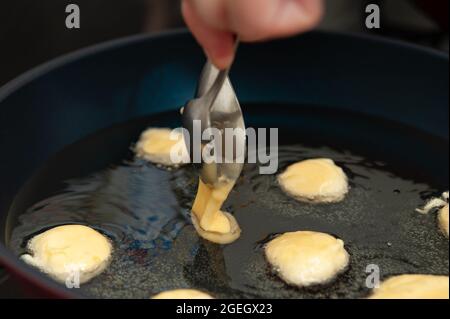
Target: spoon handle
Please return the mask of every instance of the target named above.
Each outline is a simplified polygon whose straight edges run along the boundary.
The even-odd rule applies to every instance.
[[[208,108],[209,111],[214,104],[229,74],[229,73],[231,66],[223,70],[219,71],[219,72],[213,84],[208,92],[207,92],[205,97],[207,102]],[[237,51],[239,44],[239,38],[236,38],[234,49],[234,52],[238,52]]]

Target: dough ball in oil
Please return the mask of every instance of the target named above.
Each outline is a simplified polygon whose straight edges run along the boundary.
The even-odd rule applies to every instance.
[[[442,208],[439,212],[438,216],[439,226],[443,233],[448,237],[449,237],[449,206],[448,204]]]
[[[343,241],[327,234],[308,231],[300,231],[282,234],[268,243],[265,248],[265,254],[268,261],[280,278],[288,284],[301,287],[305,287],[329,282],[346,269],[349,263],[350,257],[344,247]]]
[[[137,157],[142,158],[148,161],[166,166],[178,166],[189,162],[189,156],[183,138],[183,134],[179,131],[166,128],[150,128],[143,132],[135,148],[135,150]],[[175,157],[171,157],[172,151],[175,155]]]
[[[191,289],[178,289],[180,290],[175,290],[167,291],[160,293],[151,298],[153,299],[213,299],[213,297],[203,292],[197,290]]]
[[[227,198],[234,185],[234,182],[224,182],[220,185],[212,186],[205,184],[200,178],[197,194],[193,205],[191,219],[192,217],[192,222],[198,234],[203,238],[209,241],[220,244],[229,244],[237,240],[240,236],[241,230],[234,216],[221,210],[222,205]]]
[[[296,163],[288,167],[283,173],[278,176],[278,180],[281,187],[286,193],[300,201],[318,203],[327,203],[338,202],[343,200],[348,191],[348,181],[347,177],[341,168],[336,165],[331,159],[311,159]]]
[[[28,248],[29,254],[23,255],[22,260],[31,265],[36,267],[56,280],[63,283],[69,280],[77,278],[83,283],[88,281],[102,272],[108,265],[111,256],[112,248],[110,241],[104,236],[98,232],[86,226],[80,225],[66,225],[53,228],[33,237],[28,244]]]
[[[219,212],[227,218],[229,223],[230,231],[225,233],[220,233],[211,231],[207,231],[202,228],[199,224],[198,219],[194,214],[191,216],[192,222],[199,236],[211,242],[224,245],[233,243],[235,241],[239,238],[241,234],[241,230],[234,216],[226,212]]]
[[[373,295],[369,298],[374,299],[449,299],[449,276],[418,275],[399,275],[391,278],[382,283],[380,287],[375,289]]]

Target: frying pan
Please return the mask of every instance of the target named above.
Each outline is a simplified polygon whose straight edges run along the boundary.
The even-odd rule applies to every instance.
[[[47,278],[38,271],[25,265],[7,247],[13,230],[7,214],[15,196],[30,176],[54,154],[70,144],[94,132],[128,120],[177,109],[194,95],[197,80],[204,62],[202,51],[185,30],[155,35],[136,36],[96,46],[56,59],[25,74],[0,89],[0,146],[3,154],[0,163],[0,263],[35,295],[57,297],[83,297],[76,290],[69,290]],[[385,39],[338,33],[314,32],[297,37],[265,43],[242,46],[231,76],[241,103],[267,103],[282,108],[291,108],[297,105],[326,105],[337,120],[342,112],[353,112],[394,122],[416,130],[445,142],[447,146],[439,150],[438,164],[448,163],[448,56],[439,52]],[[367,133],[360,135],[375,147],[385,142],[390,145],[389,136],[372,137]],[[431,172],[448,186],[448,166]],[[269,119],[276,109],[261,108],[261,117]],[[408,157],[407,150],[397,144],[398,151]],[[349,132],[356,136],[362,132]],[[419,164],[427,160],[422,156]]]

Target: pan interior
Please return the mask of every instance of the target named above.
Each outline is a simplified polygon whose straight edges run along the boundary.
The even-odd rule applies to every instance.
[[[405,273],[417,273],[447,275],[449,267],[448,241],[438,230],[435,214],[421,215],[414,211],[427,198],[448,189],[448,142],[403,125],[368,116],[320,107],[289,105],[248,104],[243,106],[248,127],[279,128],[279,173],[294,162],[309,158],[330,157],[344,169],[349,177],[351,188],[349,195],[341,203],[322,205],[300,203],[286,196],[278,187],[275,175],[258,175],[258,164],[246,164],[241,178],[225,204],[225,209],[234,213],[243,231],[241,238],[227,247],[213,244],[199,238],[190,222],[189,211],[196,192],[197,173],[189,166],[174,170],[166,170],[134,158],[129,148],[146,127],[178,127],[179,112],[164,113],[127,122],[101,131],[69,146],[49,160],[28,182],[17,195],[9,213],[9,246],[18,256],[26,252],[26,243],[32,236],[56,225],[79,223],[93,227],[110,237],[114,244],[112,263],[105,272],[79,289],[83,294],[93,297],[124,298],[147,298],[161,291],[180,288],[197,288],[222,298],[362,298],[368,295],[366,267],[373,264],[380,268],[382,278]],[[310,230],[329,233],[343,239],[351,256],[351,267],[330,284],[306,289],[290,288],[272,274],[265,261],[263,251],[264,243],[279,232]]]

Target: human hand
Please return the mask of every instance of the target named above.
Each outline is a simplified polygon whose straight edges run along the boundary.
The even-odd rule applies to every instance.
[[[323,13],[323,0],[182,0],[182,12],[186,23],[213,63],[220,69],[225,69],[231,64],[234,58],[234,36],[237,35],[241,41],[251,42],[288,36],[307,31],[315,27],[319,22]]]

